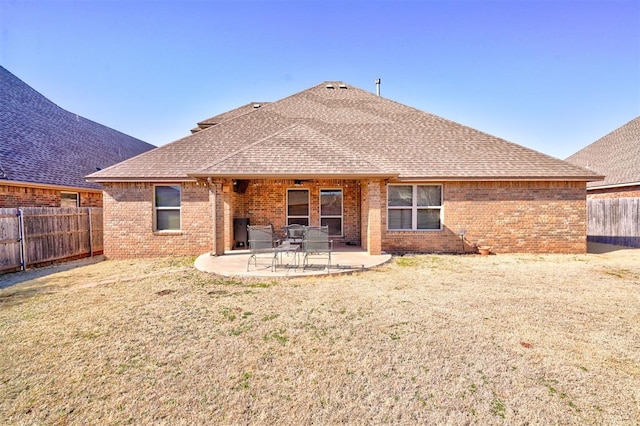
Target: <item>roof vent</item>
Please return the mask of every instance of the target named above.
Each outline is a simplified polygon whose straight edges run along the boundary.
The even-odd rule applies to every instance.
[[[347,88],[346,84],[341,84],[339,85],[340,89],[347,89]]]
[[[253,108],[256,109],[260,108],[261,106],[262,105],[258,103],[254,103],[256,104],[253,104]]]
[[[325,87],[328,89],[334,89],[334,88],[333,84],[327,84]]]

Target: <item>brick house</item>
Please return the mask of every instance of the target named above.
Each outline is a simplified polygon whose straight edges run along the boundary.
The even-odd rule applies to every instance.
[[[574,164],[594,171],[605,176],[604,180],[589,182],[587,186],[587,198],[617,198],[640,197],[640,117],[637,117],[624,125],[592,143],[569,157],[566,160]]]
[[[234,219],[247,218],[251,224],[272,224],[277,232],[286,224],[328,225],[334,240],[359,245],[371,254],[386,252],[458,252],[473,250],[477,243],[491,245],[494,252],[535,252],[580,253],[586,252],[585,217],[586,182],[603,178],[596,173],[439,117],[415,109],[340,82],[326,82],[275,102],[250,104],[204,121],[187,137],[88,176],[88,180],[104,184],[105,254],[113,258],[172,255],[222,254],[235,247]]]
[[[587,183],[587,241],[635,247],[640,247],[640,117],[637,117],[614,131],[599,139],[567,158],[567,161],[605,175],[604,180]]]
[[[83,176],[149,150],[154,146],[69,112],[56,105],[0,65],[0,208],[33,207],[102,207],[102,185],[95,183],[87,182]]]

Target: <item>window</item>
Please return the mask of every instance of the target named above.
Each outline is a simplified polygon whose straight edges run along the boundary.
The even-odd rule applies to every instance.
[[[441,230],[442,195],[442,185],[388,185],[388,230]]]
[[[322,189],[320,192],[320,226],[328,226],[330,236],[342,236],[343,210],[343,199],[342,190],[338,189]]]
[[[308,226],[309,224],[309,190],[305,189],[289,189],[287,193],[287,225],[298,224]]]
[[[79,207],[80,205],[79,193],[73,193],[61,192],[60,196],[61,198],[61,202],[60,206],[63,207]]]
[[[170,186],[155,186],[155,231],[176,230],[181,230],[181,188],[177,185],[172,185]]]

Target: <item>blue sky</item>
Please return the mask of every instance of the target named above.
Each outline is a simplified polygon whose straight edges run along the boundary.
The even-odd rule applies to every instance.
[[[640,115],[640,1],[582,1],[578,0],[532,1],[469,0],[465,1],[265,1],[26,1],[0,0],[0,64],[63,108],[159,146],[187,135],[198,121],[253,101],[274,101],[328,80],[341,80],[374,93],[374,79],[382,78],[382,96],[430,112],[559,158],[566,157],[632,119]]]

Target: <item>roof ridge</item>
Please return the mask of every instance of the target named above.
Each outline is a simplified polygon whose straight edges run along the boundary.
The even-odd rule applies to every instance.
[[[196,171],[196,173],[214,166],[223,162],[265,141],[286,131],[297,127],[303,125],[302,123],[294,123],[274,133],[259,139],[217,160],[216,161],[205,166]]]
[[[230,113],[237,110],[248,107],[253,104],[254,109],[248,111],[237,115],[234,115],[228,118],[214,124],[210,125],[206,128],[200,130],[205,130],[216,125],[221,124],[239,117],[241,117],[256,111],[261,108],[271,103],[272,102],[262,102],[252,101],[228,111],[223,112],[197,122],[196,125],[200,126],[202,124],[206,125],[207,121]],[[254,107],[259,104],[258,108]]]

